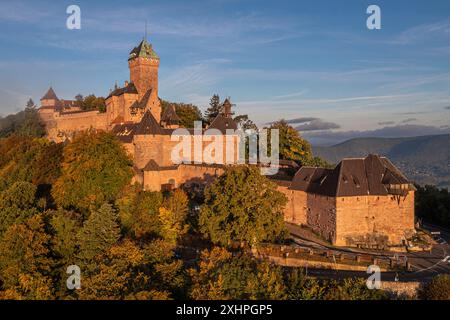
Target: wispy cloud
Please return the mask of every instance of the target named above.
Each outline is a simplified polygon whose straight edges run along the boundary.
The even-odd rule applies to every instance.
[[[52,14],[51,10],[46,10],[41,6],[36,6],[34,2],[32,3],[29,2],[25,3],[21,1],[10,1],[8,2],[2,2],[1,6],[0,15],[0,21],[4,21],[17,22],[27,24],[33,24],[39,22],[45,22],[45,19],[49,18]]]
[[[395,44],[402,45],[406,45],[415,43],[437,37],[450,37],[450,20],[444,20],[438,22],[426,24],[419,25],[408,29],[404,31],[395,37],[390,43]]]
[[[396,123],[393,121],[381,121],[383,122],[378,122],[378,125],[384,126],[393,125]]]
[[[318,131],[335,129],[339,129],[341,125],[331,122],[327,122],[320,119],[316,119],[308,123],[306,123],[296,127],[296,131],[297,130],[301,132],[314,131]]]
[[[400,122],[403,123],[403,124],[417,121],[417,118],[407,118],[409,119],[405,119]]]

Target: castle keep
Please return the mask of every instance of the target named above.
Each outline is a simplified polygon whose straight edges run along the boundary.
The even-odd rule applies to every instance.
[[[215,158],[215,165],[202,158],[194,164],[181,164],[172,162],[172,151],[180,141],[173,141],[174,131],[179,129],[180,119],[171,105],[162,112],[158,91],[158,72],[160,60],[150,44],[145,39],[131,51],[128,60],[130,80],[112,90],[106,99],[106,112],[81,110],[76,101],[59,99],[51,87],[42,99],[39,114],[46,126],[48,138],[57,142],[69,139],[78,131],[90,129],[109,131],[116,135],[134,160],[135,181],[141,184],[145,190],[156,191],[188,185],[209,183],[224,171],[224,166],[236,164],[238,160],[239,135],[227,133],[227,129],[237,130],[237,125],[232,118],[231,103],[228,99],[224,102],[223,112],[216,117],[207,129],[214,129],[214,134],[210,134],[208,141],[201,141],[202,152],[208,149],[212,141],[219,141],[223,151],[219,161]],[[286,195],[289,200],[284,213],[286,222],[307,226],[336,246],[377,245],[399,245],[414,233],[414,188],[407,179],[388,159],[374,155],[361,159],[344,159],[333,169],[301,167],[291,181],[281,181],[271,177],[278,185],[278,189]],[[205,130],[184,129],[184,133],[176,133],[187,140],[193,153],[196,140]]]

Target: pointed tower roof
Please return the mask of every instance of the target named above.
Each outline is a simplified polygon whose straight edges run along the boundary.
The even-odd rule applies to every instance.
[[[151,112],[147,110],[139,124],[137,124],[135,134],[140,135],[146,135],[148,134],[159,135],[164,133],[163,130],[154,117],[151,113]]]
[[[232,111],[232,107],[235,106],[231,103],[230,98],[226,98],[224,102],[223,101],[223,106],[222,110],[223,114],[224,117],[231,118],[231,117],[234,113]]]
[[[163,121],[167,123],[179,123],[181,120],[177,114],[174,105],[169,105],[164,111],[161,118],[161,121]]]
[[[136,47],[131,51],[129,56],[129,60],[139,57],[151,58],[152,59],[158,59],[159,61],[159,57],[153,49],[151,44],[144,38],[137,47]]]
[[[41,99],[42,100],[51,100],[49,99],[59,100],[54,91],[52,87],[50,87],[47,92]]]

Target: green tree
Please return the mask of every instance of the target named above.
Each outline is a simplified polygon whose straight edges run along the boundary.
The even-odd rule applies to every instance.
[[[76,99],[77,99],[78,102],[81,98],[82,100],[81,105],[81,109],[84,110],[99,110],[100,112],[104,112],[106,111],[106,107],[105,100],[103,97],[96,97],[96,96],[92,94],[83,98],[81,95],[77,95]]]
[[[239,115],[235,117],[234,116],[234,121],[244,130],[254,130],[254,131],[258,130],[257,126],[253,122],[253,121],[249,119],[248,115]]]
[[[202,114],[200,110],[197,106],[190,104],[169,102],[161,99],[162,113],[170,105],[174,105],[176,112],[180,119],[180,127],[187,128],[194,128],[194,121],[202,121]]]
[[[147,244],[143,248],[126,238],[123,242],[114,245],[104,252],[94,257],[93,264],[95,267],[88,271],[79,294],[79,299],[157,299],[159,300],[177,297],[176,291],[185,286],[184,279],[181,272],[182,266],[182,262],[173,259],[173,247],[170,246],[168,251],[164,243],[156,242]]]
[[[312,156],[311,146],[307,140],[302,139],[298,131],[296,130],[285,121],[281,120],[274,123],[270,127],[270,129],[279,129],[279,150],[281,159],[298,161],[303,164],[309,162]]]
[[[62,165],[61,175],[55,182],[52,190],[52,194],[57,204],[65,208],[75,208],[81,210],[86,211],[92,207],[97,208],[103,203],[114,201],[119,192],[129,183],[133,174],[132,169],[132,161],[128,156],[125,149],[116,138],[112,134],[103,132],[88,132],[79,133],[65,148],[63,154],[64,159]]]
[[[188,230],[188,225],[186,224],[186,220],[188,212],[188,198],[186,194],[181,190],[175,190],[166,198],[164,202],[164,206],[159,209],[159,215],[162,227],[161,233],[164,239],[175,244]]]
[[[448,190],[444,188],[440,189],[434,186],[427,185],[423,187],[416,185],[417,190],[415,194],[415,206],[418,217],[426,221],[438,224],[444,227],[450,228],[450,194]]]
[[[36,215],[23,222],[25,223],[11,225],[6,231],[0,241],[0,278],[2,285],[2,292],[0,292],[0,298],[9,299],[51,299],[53,295],[52,289],[53,287],[50,274],[53,263],[49,253],[50,237],[45,231],[43,219],[41,215]]]
[[[325,286],[320,284],[319,280],[312,278],[308,278],[303,274],[301,269],[295,268],[288,273],[286,283],[288,299],[293,300],[323,300],[325,295]]]
[[[347,278],[339,282],[332,280],[327,282],[329,283],[325,286],[327,291],[323,299],[330,300],[383,300],[388,299],[384,291],[377,289],[372,290],[367,288],[366,281],[365,279],[357,278]]]
[[[0,193],[0,234],[14,224],[18,224],[22,223],[32,216],[36,215],[38,211],[35,207],[35,196],[37,188],[31,183],[19,181],[14,184],[6,190]]]
[[[220,98],[218,94],[214,94],[211,98],[210,101],[209,106],[205,112],[204,117],[205,117],[205,121],[207,124],[211,124],[211,123],[220,113],[222,109],[222,105],[220,101]]]
[[[236,166],[229,168],[212,184],[205,189],[205,203],[201,208],[199,223],[201,232],[208,236],[214,243],[226,245],[233,241],[246,241],[253,244],[265,241],[276,241],[285,237],[285,230],[282,211],[287,201],[286,197],[280,192],[276,190],[276,185],[260,174],[259,169],[255,167],[245,166]]]
[[[36,137],[41,137],[45,135],[45,128],[41,121],[39,116],[38,111],[32,99],[29,99],[24,110],[12,115],[8,115],[8,116],[4,118],[0,118],[0,137],[7,137],[13,134],[15,134]]]
[[[260,262],[244,254],[240,253],[233,254],[225,249],[218,247],[214,247],[210,251],[204,250],[201,255],[197,268],[188,270],[191,280],[192,286],[189,295],[192,299],[206,300],[213,299],[217,300],[236,299],[266,299],[277,300],[286,298],[286,293],[281,268],[275,266],[267,262]]]
[[[24,135],[36,137],[41,137],[45,135],[45,127],[41,121],[36,107],[32,99],[29,100],[24,111],[24,119],[19,128],[18,133]]]
[[[450,300],[450,275],[443,274],[435,277],[430,282],[423,285],[419,290],[418,295],[420,299],[427,300]]]
[[[133,238],[143,240],[158,237],[161,235],[161,221],[159,217],[159,210],[162,206],[163,200],[163,196],[161,192],[132,191],[136,188],[131,188],[117,201],[120,213],[120,219],[122,227],[127,234]]]
[[[41,138],[35,138],[28,136],[11,135],[7,138],[0,140],[0,153],[2,156],[0,159],[0,190],[4,190],[17,181],[24,181],[33,183],[41,189],[37,191],[42,192],[41,187],[45,185],[49,186],[60,176],[60,164],[62,157],[62,144],[56,144],[45,139]]]
[[[97,210],[93,211],[85,222],[82,229],[79,231],[78,238],[80,252],[78,256],[86,262],[89,263],[92,258],[98,254],[109,248],[119,240],[120,236],[120,227],[118,223],[118,212],[109,204],[104,204]]]

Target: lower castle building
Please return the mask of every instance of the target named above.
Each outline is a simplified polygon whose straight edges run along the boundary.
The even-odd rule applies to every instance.
[[[279,183],[279,189],[290,199],[284,213],[286,221],[296,224],[307,226],[333,244],[339,246],[358,246],[385,247],[392,245],[402,244],[415,233],[414,220],[414,196],[415,188],[407,179],[387,158],[369,154],[366,158],[343,159],[334,169],[303,167],[298,170],[292,181],[285,183]]]
[[[223,110],[207,129],[214,129],[209,141],[219,141],[223,151],[217,165],[201,159],[194,164],[174,163],[172,152],[179,141],[173,139],[175,130],[179,129],[180,119],[172,106],[162,112],[158,92],[158,79],[159,57],[145,39],[129,54],[130,81],[126,81],[123,87],[112,90],[106,99],[106,112],[81,110],[76,101],[59,99],[51,87],[42,99],[39,114],[46,127],[48,139],[58,142],[71,138],[76,132],[89,129],[109,131],[117,136],[133,159],[135,175],[134,182],[140,183],[145,190],[154,191],[179,187],[183,185],[209,183],[224,172],[224,166],[238,163],[239,136],[228,131],[238,129],[232,117],[231,103],[228,99],[224,102]],[[286,195],[289,200],[284,213],[286,222],[307,226],[336,246],[374,245],[379,246],[400,244],[414,233],[414,188],[405,177],[388,159],[373,155],[363,159],[344,159],[333,169],[300,167],[291,182],[273,179],[278,185],[278,189]],[[196,139],[203,135],[204,130],[185,129],[176,134],[188,140],[191,150],[195,149]],[[202,153],[209,148],[210,142],[201,141]]]

